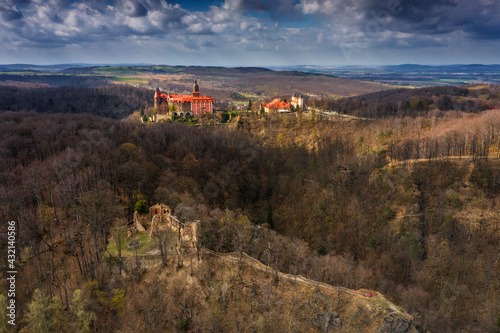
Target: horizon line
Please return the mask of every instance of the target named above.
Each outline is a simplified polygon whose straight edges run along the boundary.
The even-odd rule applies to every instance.
[[[106,63],[59,63],[45,64],[23,63],[10,63],[0,64],[0,66],[37,66],[41,67],[60,66],[68,66],[72,65],[85,67],[118,66],[161,66],[184,67],[209,67],[232,68],[262,68],[285,67],[302,67],[306,66],[317,67],[379,67],[402,66],[428,66],[433,67],[456,66],[500,66],[500,63],[491,63],[487,64],[481,63],[460,63],[438,64],[429,64],[407,63],[377,65],[371,64],[353,64],[347,65],[325,64],[321,65],[315,64],[305,64],[283,65],[233,65],[229,66],[219,65],[198,65],[190,64],[192,65],[170,64],[159,64],[134,62],[126,63]]]

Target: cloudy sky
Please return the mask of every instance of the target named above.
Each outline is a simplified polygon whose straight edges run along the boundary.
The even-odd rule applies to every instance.
[[[0,0],[0,63],[27,63],[42,64],[75,63],[139,63],[193,65],[260,66],[311,64],[316,65],[371,65],[413,63],[425,64],[500,63],[500,0],[248,0],[184,1],[149,0]]]

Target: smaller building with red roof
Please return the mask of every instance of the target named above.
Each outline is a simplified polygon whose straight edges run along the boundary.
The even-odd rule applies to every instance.
[[[263,103],[262,105],[266,113],[267,112],[271,112],[284,113],[291,112],[291,103],[282,101],[279,99],[274,99],[272,102],[268,103]]]

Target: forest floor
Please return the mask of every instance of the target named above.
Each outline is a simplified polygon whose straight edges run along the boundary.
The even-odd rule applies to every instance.
[[[149,255],[155,255],[160,253],[157,245],[155,240],[150,238],[150,234],[147,230],[146,232],[137,232],[134,236],[124,238],[121,244],[121,256],[126,257]],[[118,256],[118,247],[115,236],[113,237],[108,244],[107,251],[110,255],[114,256]],[[172,231],[168,231],[167,244],[171,245],[176,244],[177,240],[177,233]]]

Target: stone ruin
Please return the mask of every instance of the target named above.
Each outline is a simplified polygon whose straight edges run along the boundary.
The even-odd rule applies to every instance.
[[[133,224],[133,228],[135,232],[145,232],[149,231],[150,238],[153,238],[159,231],[167,229],[167,228],[178,233],[180,242],[185,244],[189,244],[194,248],[197,244],[199,235],[200,221],[186,222],[180,222],[176,216],[172,215],[172,211],[170,207],[164,204],[157,204],[149,208],[149,214],[139,214],[134,211]]]

